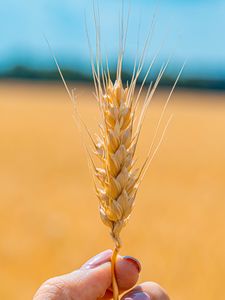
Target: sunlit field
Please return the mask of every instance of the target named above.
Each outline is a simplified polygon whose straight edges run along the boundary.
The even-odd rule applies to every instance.
[[[0,300],[29,300],[42,282],[50,277],[74,270],[92,255],[113,246],[106,227],[101,223],[98,213],[98,202],[96,198],[83,144],[87,139],[74,121],[72,108],[62,85],[34,83],[2,82],[0,86],[0,280]],[[165,115],[165,121],[172,112],[173,118],[162,144],[146,175],[137,197],[136,206],[129,223],[122,233],[123,246],[121,253],[139,258],[142,263],[141,281],[151,280],[159,283],[166,288],[172,300],[225,300],[224,284],[225,272],[225,94],[176,90]],[[143,160],[147,153],[153,136],[156,123],[169,92],[165,90],[157,93],[148,111],[141,137],[138,152],[138,162]],[[92,94],[93,90],[88,86],[75,84],[79,112],[92,133],[97,128],[97,105]]]

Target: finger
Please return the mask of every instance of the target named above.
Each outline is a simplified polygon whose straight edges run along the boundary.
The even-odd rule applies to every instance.
[[[120,293],[125,291],[133,287],[137,282],[141,268],[140,262],[136,259],[130,256],[118,256],[118,260],[117,261],[115,270],[117,282],[119,290]],[[111,271],[111,264],[110,266],[110,273]]]
[[[156,283],[152,282],[145,282],[136,287],[123,296],[121,300],[170,300],[165,290]]]
[[[124,256],[118,255],[117,261],[116,264],[116,276],[119,290],[122,292],[129,289],[135,285],[138,279],[139,274],[141,270],[141,266],[139,261],[136,259],[130,256]],[[92,258],[81,267],[81,269],[93,269],[98,266],[108,262],[109,263],[111,262],[112,250],[107,250],[103,252]],[[110,283],[111,281],[111,266],[110,268]]]
[[[49,280],[42,285],[34,298],[36,300],[41,300],[45,299],[52,300],[76,299],[85,300],[95,300],[99,298],[108,299],[113,294],[110,292],[111,280],[111,261],[112,250],[108,250],[101,253],[84,264],[80,269],[69,274],[63,275]],[[122,291],[129,289],[136,283],[140,269],[139,263],[134,259],[130,257],[125,257],[119,256],[116,265],[116,273],[119,289]],[[68,298],[62,298],[66,296]]]

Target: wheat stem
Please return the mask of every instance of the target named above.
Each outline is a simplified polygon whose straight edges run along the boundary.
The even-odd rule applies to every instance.
[[[115,269],[117,257],[119,250],[119,248],[115,247],[113,252],[112,254],[111,261],[111,265],[112,281],[113,296],[113,300],[119,300],[119,290],[117,281],[116,276]]]

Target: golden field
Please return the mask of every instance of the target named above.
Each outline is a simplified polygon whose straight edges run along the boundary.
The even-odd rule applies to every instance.
[[[0,300],[29,300],[42,281],[52,276],[71,271],[93,255],[113,246],[107,228],[101,223],[98,213],[98,203],[94,193],[92,181],[80,133],[72,116],[72,108],[62,85],[36,83],[0,82],[0,258]],[[122,254],[132,255],[140,259],[143,268],[140,281],[152,280],[158,282],[168,290],[172,300],[196,300],[225,299],[224,281],[225,277],[225,94],[176,90],[171,100],[166,117],[172,112],[173,118],[163,142],[145,178],[138,194],[135,209],[128,225],[124,230],[122,236],[123,243]],[[152,138],[155,125],[169,91],[159,91],[151,104],[147,114],[139,146],[138,157],[140,161],[146,154]],[[89,86],[75,85],[80,113],[91,131],[95,131],[97,120],[97,106]]]

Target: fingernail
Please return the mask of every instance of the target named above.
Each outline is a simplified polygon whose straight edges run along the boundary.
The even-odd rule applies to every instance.
[[[125,256],[122,258],[130,262],[134,265],[135,265],[135,266],[140,274],[141,270],[141,263],[135,258],[131,256]]]
[[[100,253],[89,260],[80,268],[84,269],[92,269],[97,267],[107,262],[110,262],[111,258],[112,252],[111,250],[107,250],[101,253]]]
[[[125,298],[123,299],[126,300],[151,300],[150,296],[146,293],[144,292],[137,292],[139,293],[130,294],[130,296],[128,296]]]

